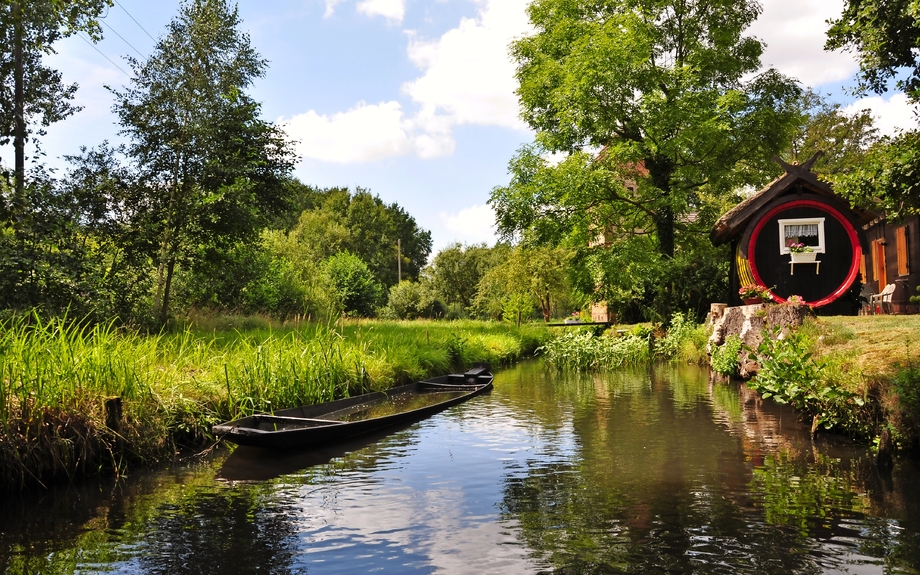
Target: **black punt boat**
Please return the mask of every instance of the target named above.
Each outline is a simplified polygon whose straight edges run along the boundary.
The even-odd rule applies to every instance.
[[[218,437],[240,445],[270,448],[289,448],[318,446],[337,442],[392,426],[420,420],[451,406],[492,389],[493,376],[487,366],[480,366],[461,374],[449,374],[393,388],[384,392],[376,392],[316,405],[280,410],[270,414],[257,414],[213,426],[212,430]]]

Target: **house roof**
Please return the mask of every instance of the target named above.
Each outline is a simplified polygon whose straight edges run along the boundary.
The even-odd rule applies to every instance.
[[[777,157],[772,158],[783,167],[786,173],[774,180],[762,189],[727,212],[719,219],[710,231],[710,239],[714,245],[720,245],[728,242],[744,230],[749,220],[771,201],[797,188],[806,190],[838,201],[849,206],[847,201],[835,193],[829,184],[820,180],[810,169],[824,153],[819,151],[812,158],[800,165],[787,163]],[[859,225],[867,224],[879,216],[866,210],[850,207],[851,212]]]

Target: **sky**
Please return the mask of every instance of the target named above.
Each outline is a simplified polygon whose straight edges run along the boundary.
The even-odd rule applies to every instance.
[[[249,91],[262,105],[263,118],[284,126],[302,158],[294,173],[303,182],[320,187],[343,186],[368,189],[387,203],[398,203],[433,235],[434,253],[452,243],[494,243],[494,215],[487,204],[491,189],[508,183],[507,163],[518,149],[533,140],[533,134],[518,116],[513,64],[506,51],[510,41],[530,32],[523,0],[238,0],[242,26],[261,56],[269,61],[267,72]],[[80,147],[121,141],[108,86],[119,89],[129,84],[129,69],[122,56],[146,58],[180,6],[179,0],[117,0],[103,20],[104,39],[94,46],[82,35],[60,41],[48,63],[62,72],[65,82],[79,84],[76,101],[83,111],[49,127],[41,141],[46,165],[66,171],[65,155],[79,153]],[[774,67],[852,109],[870,108],[882,132],[890,133],[913,122],[905,97],[898,93],[856,100],[848,91],[858,67],[851,53],[823,51],[827,21],[842,12],[842,0],[762,0],[763,14],[748,32],[767,42],[763,67]],[[3,146],[0,157],[8,167],[12,164],[12,146]]]

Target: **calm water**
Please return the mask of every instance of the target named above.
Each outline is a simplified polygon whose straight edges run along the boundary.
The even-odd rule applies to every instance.
[[[732,384],[711,384],[705,371],[673,366],[599,376],[565,377],[545,372],[539,363],[529,363],[497,375],[494,391],[392,434],[328,450],[281,457],[241,449],[154,472],[138,473],[118,483],[91,483],[0,503],[0,573],[308,573],[583,574],[606,573],[920,573],[920,468],[901,461],[890,475],[878,475],[865,448],[821,436],[813,443],[793,415]]]

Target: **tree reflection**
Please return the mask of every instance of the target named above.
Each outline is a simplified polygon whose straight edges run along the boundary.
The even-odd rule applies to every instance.
[[[753,450],[765,448],[745,433],[726,433],[726,427],[752,420],[742,395],[734,391],[736,405],[730,405],[732,394],[713,386],[704,372],[665,366],[624,385],[620,375],[593,375],[594,396],[587,394],[583,380],[557,381],[556,392],[568,400],[577,444],[573,453],[561,445],[548,445],[522,469],[509,469],[503,483],[502,518],[519,526],[520,536],[547,573],[820,573],[844,567],[846,561],[886,556],[878,550],[842,542],[863,538],[849,522],[856,519],[861,526],[877,526],[863,515],[871,504],[859,482],[862,476],[829,456],[803,473],[781,457],[750,457]],[[557,387],[574,384],[579,393]],[[780,424],[772,430],[779,434],[786,424]],[[798,435],[787,439],[790,444],[798,441]],[[756,421],[772,420],[762,414]],[[550,404],[565,406],[566,400]]]

